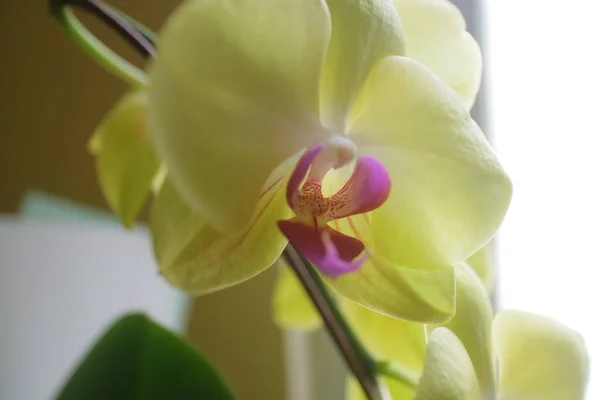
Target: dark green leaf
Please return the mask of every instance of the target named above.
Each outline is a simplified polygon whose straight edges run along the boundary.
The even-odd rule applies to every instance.
[[[94,346],[62,390],[57,400],[187,400],[232,400],[234,397],[227,386],[214,369],[205,359],[181,339],[143,315],[135,314],[123,318],[113,325]]]

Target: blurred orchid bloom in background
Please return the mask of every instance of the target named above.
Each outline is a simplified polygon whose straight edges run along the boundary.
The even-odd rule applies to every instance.
[[[477,380],[477,372],[463,344],[452,331],[446,328],[435,329],[429,338],[425,358],[424,372],[414,400],[479,400],[483,399],[518,400],[584,400],[588,376],[589,360],[583,339],[577,332],[547,317],[521,311],[507,310],[499,313],[494,320],[494,338],[498,353],[499,379],[497,393],[483,391]]]
[[[424,325],[412,322],[396,320],[366,310],[360,311],[355,310],[349,315],[363,327],[356,330],[376,352],[381,357],[399,363],[402,368],[420,377],[418,385],[414,387],[390,378],[385,378],[391,400],[579,400],[584,398],[588,378],[589,360],[583,339],[577,332],[549,318],[527,312],[510,310],[500,311],[494,318],[485,286],[468,265],[462,264],[457,267],[457,310],[455,316],[443,326]],[[360,400],[364,398],[356,383],[349,379],[347,400]],[[427,337],[424,330],[433,332]]]
[[[244,281],[273,265],[290,239],[298,251],[316,265],[336,292],[376,311],[399,318],[425,322],[442,322],[454,315],[455,266],[488,242],[500,225],[511,198],[511,184],[482,133],[468,113],[479,86],[481,61],[478,47],[466,30],[460,12],[447,1],[328,0],[286,0],[226,2],[213,0],[183,2],[167,22],[158,39],[157,56],[149,65],[149,84],[141,96],[146,96],[147,120],[137,120],[138,129],[147,129],[158,157],[168,171],[150,211],[153,242],[161,273],[174,285],[194,294],[208,293]],[[117,108],[98,128],[99,135],[121,114]],[[154,179],[144,179],[134,193],[149,191]],[[158,163],[153,161],[150,169],[158,175]],[[93,149],[100,158],[102,145]],[[128,106],[124,100],[116,108]]]

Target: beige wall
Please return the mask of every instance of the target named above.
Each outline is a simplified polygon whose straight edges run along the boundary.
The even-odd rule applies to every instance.
[[[0,0],[0,185],[0,212],[14,212],[25,189],[36,188],[69,197],[88,204],[106,207],[96,183],[92,159],[86,151],[86,142],[95,126],[126,86],[95,65],[65,37],[51,18],[43,1]],[[192,342],[201,348],[223,371],[242,399],[282,399],[284,391],[281,340],[280,334],[270,321],[270,293],[274,275],[272,271],[234,288],[198,299],[195,304],[189,335]],[[114,0],[114,4],[156,29],[177,2],[171,1]],[[125,48],[121,42],[111,41],[120,51]],[[96,29],[104,37],[115,39],[104,31]],[[138,62],[131,51],[123,51],[127,55]]]

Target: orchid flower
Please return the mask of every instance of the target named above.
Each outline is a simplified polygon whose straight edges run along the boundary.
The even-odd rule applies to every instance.
[[[451,320],[442,326],[426,326],[431,333],[426,340],[422,329],[425,325],[412,322],[394,320],[384,316],[379,316],[377,322],[379,329],[387,331],[385,340],[380,341],[380,354],[400,363],[409,371],[421,377],[416,388],[390,378],[385,378],[392,400],[579,400],[584,398],[588,375],[589,361],[584,342],[580,335],[566,326],[547,317],[521,311],[507,310],[499,312],[494,319],[485,286],[468,265],[462,264],[457,267],[457,312]],[[363,398],[354,381],[349,381],[348,400],[358,400]],[[375,314],[365,309],[361,322],[365,330],[365,314]]]
[[[147,105],[147,131],[167,174],[153,203],[150,222],[155,253],[163,276],[174,285],[194,294],[208,293],[247,280],[275,263],[288,241],[318,268],[335,291],[369,308],[391,316],[427,322],[446,321],[454,312],[454,267],[481,247],[496,233],[511,199],[511,184],[486,139],[468,113],[479,85],[480,59],[478,48],[467,33],[460,13],[446,1],[340,0],[289,0],[241,1],[191,0],[182,3],[169,18],[157,41],[157,55],[148,67]],[[444,63],[435,54],[440,46],[456,48],[452,71],[442,71]],[[417,34],[410,18],[429,18],[440,28]],[[405,42],[398,11],[406,28]]]

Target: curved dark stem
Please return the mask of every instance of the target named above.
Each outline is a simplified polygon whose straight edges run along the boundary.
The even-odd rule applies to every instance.
[[[133,18],[126,14],[120,11],[120,10],[109,5],[104,5],[110,8],[113,12],[115,14],[122,19],[128,24],[132,26],[136,30],[154,47],[155,45],[155,40],[156,36],[154,32],[150,29]]]
[[[155,50],[152,41],[145,35],[139,31],[130,23],[112,8],[98,0],[50,0],[51,11],[55,12],[59,9],[66,6],[73,6],[86,11],[92,14],[102,21],[108,26],[114,30],[128,43],[145,58],[149,58],[155,56]]]
[[[312,265],[292,247],[289,243],[283,254],[285,259],[296,275],[318,311],[330,335],[346,362],[349,368],[360,384],[365,394],[369,400],[382,400],[382,394],[376,379],[375,364],[373,360],[355,336],[338,309],[323,281]]]

